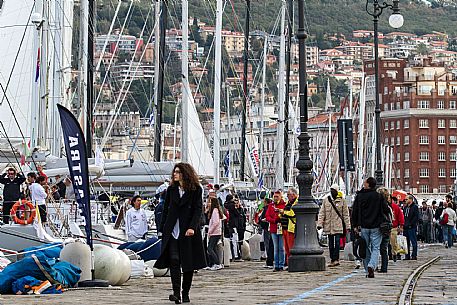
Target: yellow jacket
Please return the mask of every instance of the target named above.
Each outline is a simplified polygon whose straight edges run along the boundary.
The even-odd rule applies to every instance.
[[[295,225],[296,221],[295,212],[292,209],[288,210],[284,210],[283,215],[285,215],[288,219],[288,227],[287,231],[291,233],[295,233]],[[297,204],[298,200],[298,195],[297,197],[291,207],[292,207]]]

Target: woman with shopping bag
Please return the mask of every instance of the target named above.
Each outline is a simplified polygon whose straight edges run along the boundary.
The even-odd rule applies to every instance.
[[[402,234],[403,230],[404,220],[404,216],[403,212],[399,206],[397,204],[397,198],[395,197],[391,197],[391,201],[389,203],[392,210],[393,219],[392,222],[392,228],[390,236],[390,242],[392,250],[392,258],[394,262],[397,260],[400,248],[397,239],[398,234]]]

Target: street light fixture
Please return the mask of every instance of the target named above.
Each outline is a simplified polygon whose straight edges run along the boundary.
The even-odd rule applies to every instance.
[[[404,20],[402,15],[399,12],[399,0],[393,0],[393,4],[389,4],[385,2],[381,3],[377,0],[373,0],[373,9],[371,12],[369,9],[370,0],[366,0],[366,12],[373,17],[374,29],[374,44],[375,82],[375,116],[376,138],[376,172],[375,170],[377,185],[378,187],[383,185],[383,171],[381,165],[381,147],[380,116],[379,85],[379,55],[378,26],[379,17],[380,17],[384,9],[388,8],[392,10],[393,12],[389,19],[389,24],[394,28],[400,28],[403,24]]]
[[[296,36],[299,42],[299,87],[300,109],[300,128],[301,132],[299,136],[299,159],[296,164],[299,174],[297,177],[297,183],[299,187],[299,196],[298,203],[292,208],[296,215],[296,224],[295,241],[294,246],[291,250],[291,255],[288,260],[288,272],[317,271],[321,271],[325,270],[325,260],[322,249],[319,245],[317,238],[315,218],[319,208],[314,202],[311,192],[313,181],[312,169],[313,165],[309,152],[310,148],[310,137],[307,126],[308,118],[307,93],[306,55],[305,42],[307,36],[304,25],[304,0],[298,0],[298,12],[299,26]]]

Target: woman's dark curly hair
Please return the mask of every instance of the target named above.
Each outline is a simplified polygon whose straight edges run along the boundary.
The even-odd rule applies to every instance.
[[[173,184],[178,185],[179,183],[173,180],[173,173],[177,167],[181,171],[183,188],[186,192],[187,191],[195,190],[200,187],[199,180],[199,179],[194,169],[191,165],[187,163],[182,162],[175,165],[171,174],[171,180]]]

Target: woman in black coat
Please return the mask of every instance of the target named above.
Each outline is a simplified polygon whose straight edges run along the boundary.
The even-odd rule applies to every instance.
[[[183,273],[182,290],[182,302],[189,302],[189,291],[191,287],[194,270],[202,269],[207,266],[204,251],[200,226],[200,221],[202,213],[202,190],[198,181],[198,178],[192,166],[186,163],[179,163],[174,166],[172,177],[172,184],[168,187],[165,200],[161,223],[159,231],[163,232],[161,254],[154,266],[159,269],[170,268],[170,272],[173,291],[173,294],[169,296],[169,300],[173,301],[177,304],[181,304],[181,269]]]

